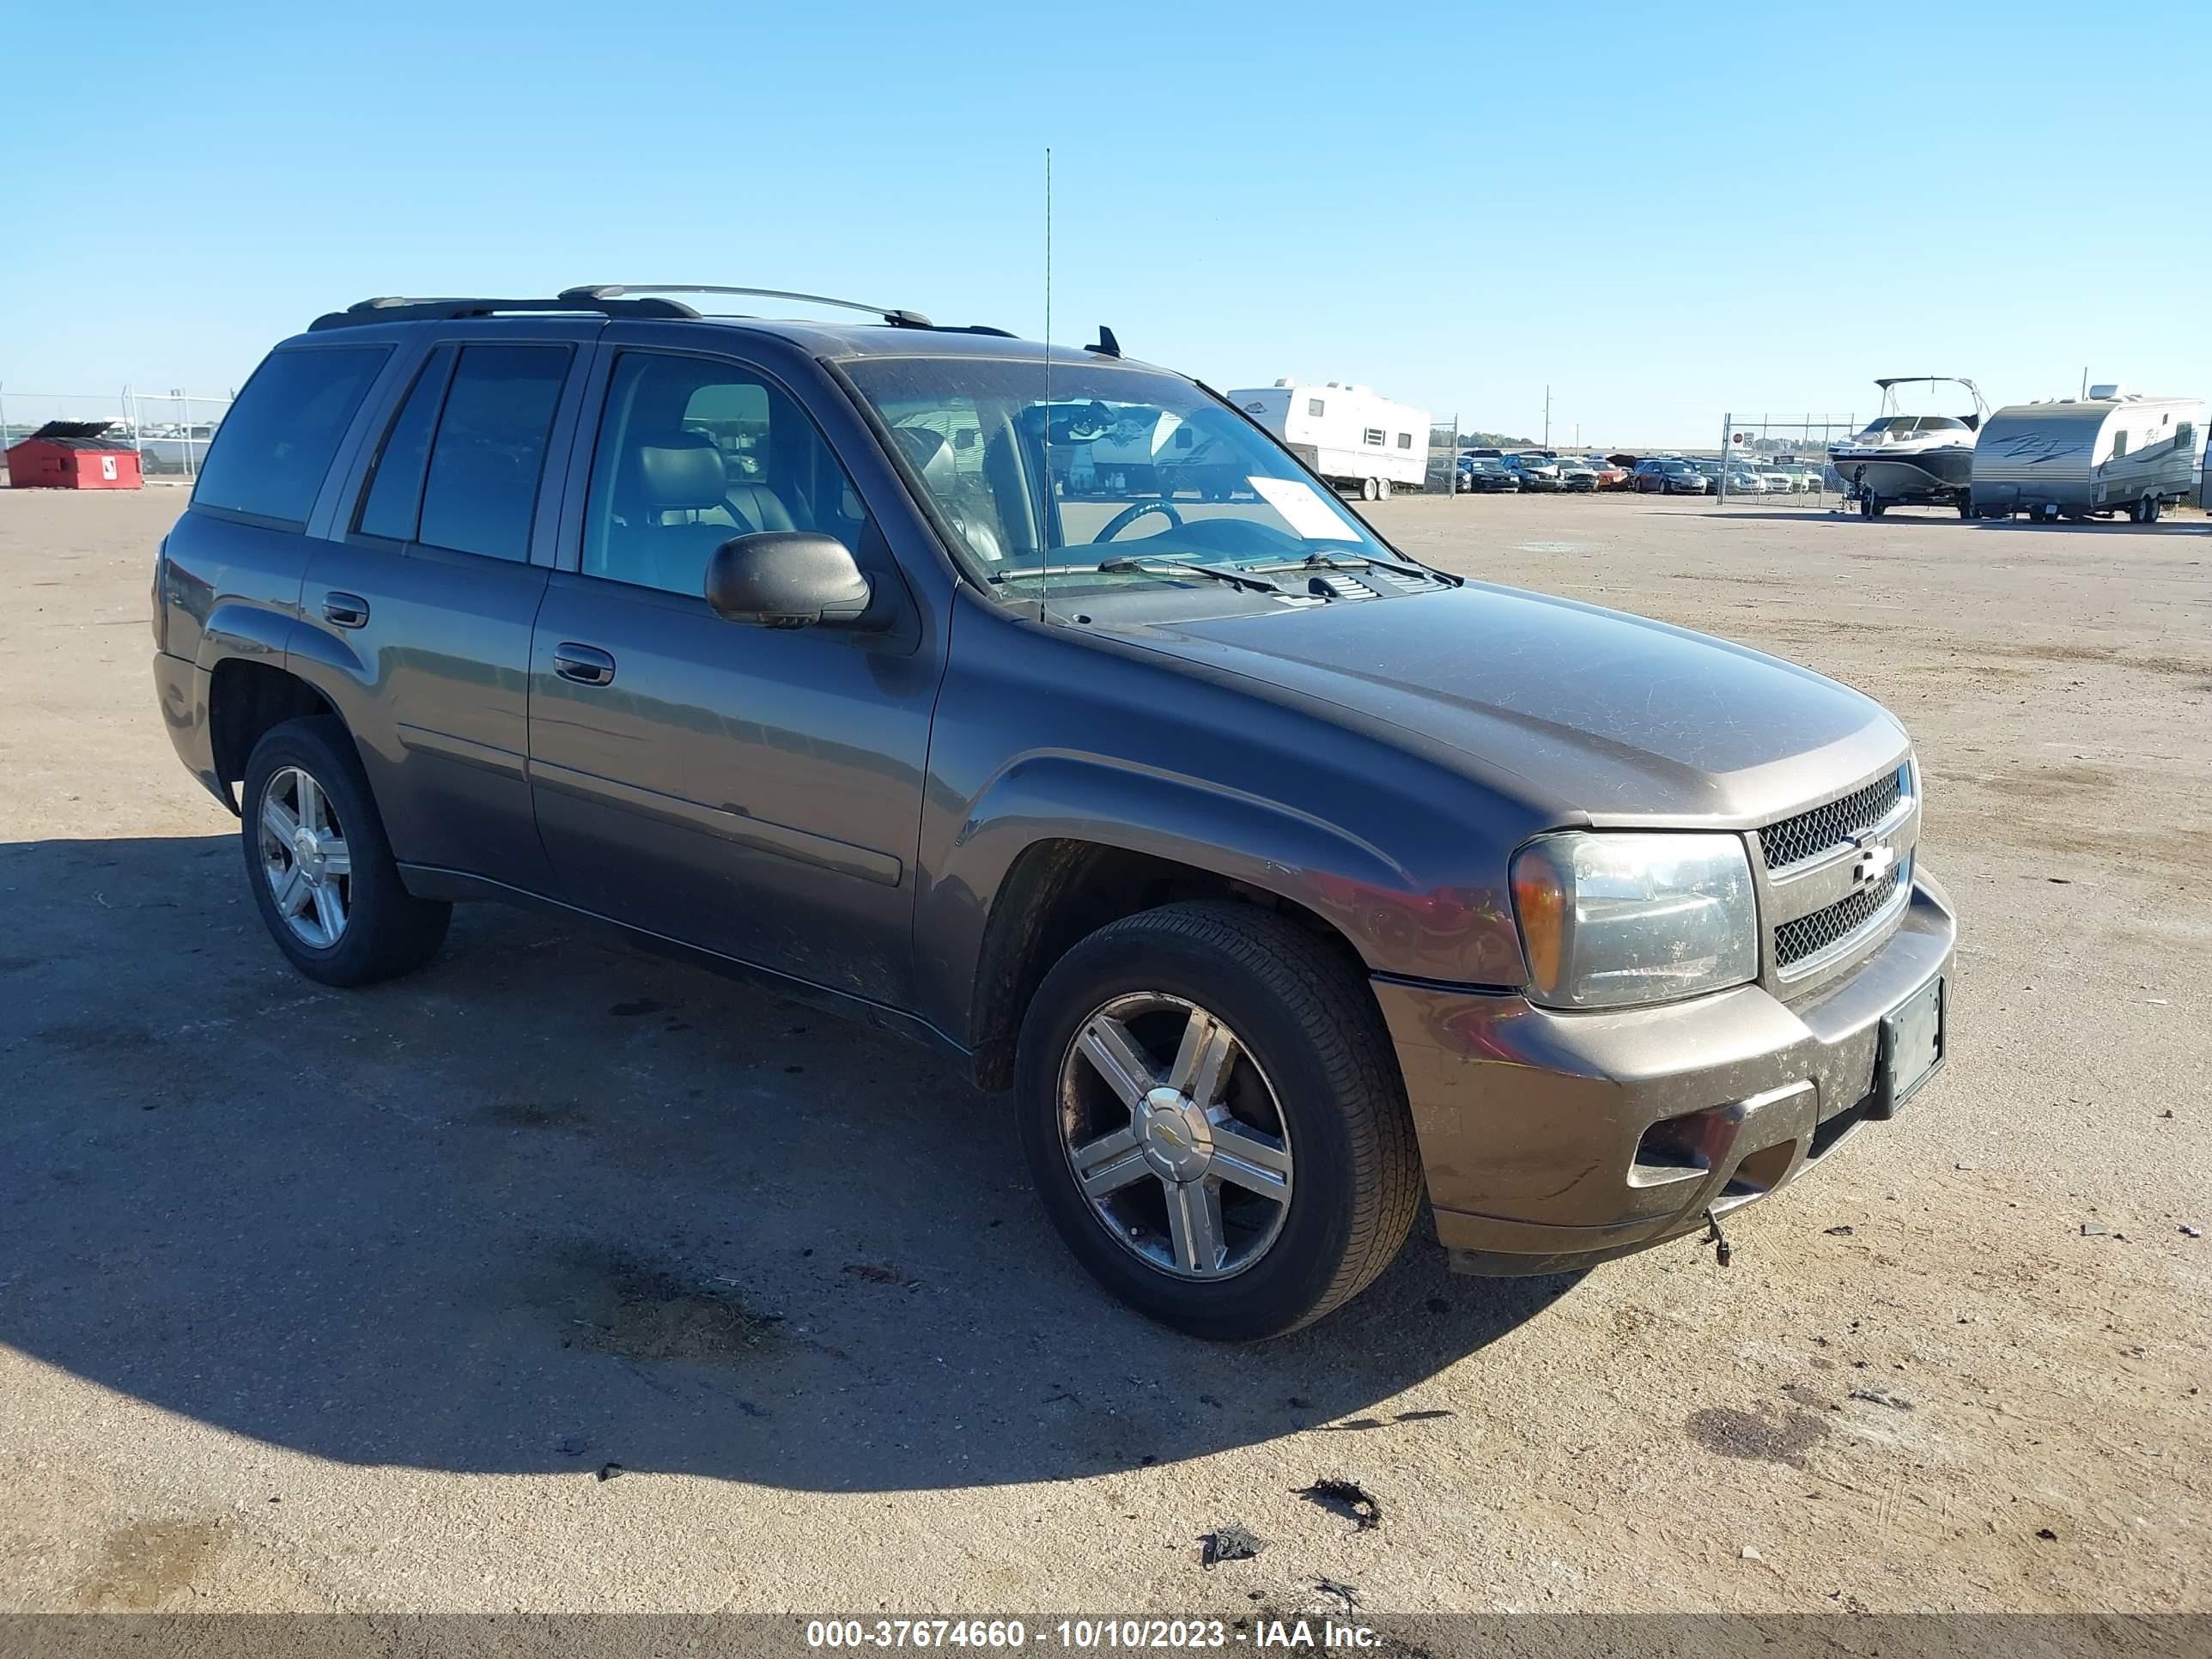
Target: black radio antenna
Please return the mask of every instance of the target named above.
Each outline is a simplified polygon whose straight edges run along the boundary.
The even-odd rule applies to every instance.
[[[1052,152],[1048,144],[1044,150],[1044,317],[1042,380],[1043,486],[1042,491],[1041,578],[1039,585],[1039,621],[1044,621],[1050,592],[1050,557],[1054,539],[1060,526],[1050,458],[1052,411],[1050,392],[1052,245]]]

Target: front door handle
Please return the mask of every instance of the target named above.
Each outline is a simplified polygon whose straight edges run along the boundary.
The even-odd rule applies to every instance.
[[[339,628],[356,629],[364,626],[368,619],[369,609],[368,602],[359,595],[333,590],[325,595],[322,609],[325,619]]]
[[[586,645],[565,641],[555,646],[553,655],[556,673],[562,678],[584,685],[602,686],[611,683],[615,676],[616,663],[611,653]]]

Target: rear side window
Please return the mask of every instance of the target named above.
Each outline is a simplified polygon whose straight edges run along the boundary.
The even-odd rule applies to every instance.
[[[418,540],[428,545],[519,562],[526,560],[548,438],[571,357],[570,347],[548,344],[473,344],[462,348],[430,453],[422,499]]]
[[[249,380],[211,444],[193,497],[194,504],[241,513],[303,528],[336,451],[389,351],[389,347],[335,346],[284,349],[271,354]]]
[[[439,346],[429,355],[403,406],[393,419],[377,459],[356,528],[362,534],[400,541],[414,540],[425,471],[453,355],[452,346]]]

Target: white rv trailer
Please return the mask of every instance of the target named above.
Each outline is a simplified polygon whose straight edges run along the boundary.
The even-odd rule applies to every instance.
[[[1276,436],[1315,472],[1340,489],[1355,489],[1364,501],[1387,498],[1395,485],[1421,486],[1428,475],[1429,414],[1381,397],[1368,387],[1336,382],[1304,386],[1283,378],[1269,387],[1230,391],[1225,397]]]
[[[2102,384],[2091,387],[2089,398],[2010,405],[1990,416],[1978,434],[1972,463],[1972,512],[1975,517],[2008,517],[2024,512],[2032,519],[2106,517],[2124,509],[2136,522],[2155,522],[2165,507],[2188,498],[2204,442],[2206,404],[2196,399],[2142,397]]]

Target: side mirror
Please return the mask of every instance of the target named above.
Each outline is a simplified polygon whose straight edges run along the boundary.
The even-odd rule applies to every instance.
[[[711,556],[704,580],[704,597],[717,615],[727,621],[773,628],[859,626],[872,599],[872,586],[842,542],[818,533],[770,532],[737,536],[721,544]]]

